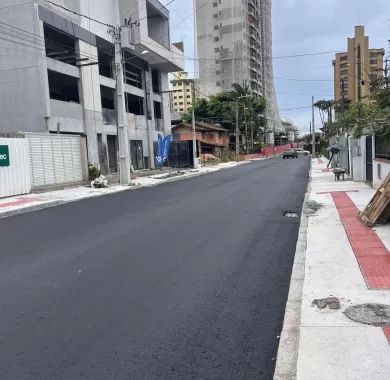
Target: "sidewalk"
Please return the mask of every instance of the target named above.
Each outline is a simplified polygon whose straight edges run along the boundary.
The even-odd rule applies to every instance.
[[[357,209],[362,210],[374,194],[374,190],[365,184],[349,181],[335,181],[333,173],[326,170],[326,159],[316,159],[312,161],[311,177],[307,198],[320,204],[321,208],[308,216],[307,221],[306,248],[302,250],[302,263],[304,263],[304,272],[300,278],[301,292],[291,286],[279,351],[275,379],[322,380],[390,380],[390,327],[377,327],[352,321],[343,312],[350,306],[372,303],[390,305],[390,225],[380,226],[370,229],[364,226],[357,217]],[[311,304],[316,299],[322,299],[327,297],[335,297],[339,299],[341,308],[337,310],[327,307],[321,309]],[[292,314],[291,302],[299,300],[301,314],[300,318]],[[292,276],[292,286],[296,286],[296,269]],[[295,355],[290,352],[295,344]],[[310,209],[306,201],[306,212]],[[303,215],[302,225],[306,221]],[[296,363],[292,363],[292,357]]]
[[[66,203],[120,192],[125,191],[138,189],[144,187],[152,187],[164,183],[197,176],[202,175],[248,163],[250,161],[242,161],[240,162],[229,162],[211,166],[201,167],[197,170],[191,169],[167,171],[148,176],[137,177],[137,173],[133,174],[132,186],[128,186],[112,185],[106,188],[100,189],[93,189],[87,186],[70,187],[65,189],[36,194],[35,193],[5,198],[0,198],[0,218],[2,218],[18,214],[55,206]]]

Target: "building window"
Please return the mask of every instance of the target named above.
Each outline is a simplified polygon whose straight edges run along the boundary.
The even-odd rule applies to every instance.
[[[179,105],[183,105],[184,103],[183,102],[179,102]]]
[[[192,97],[189,95],[187,95],[186,98],[188,98],[188,99]]]
[[[218,30],[219,28],[219,26],[218,25],[214,25],[214,30]]]
[[[75,46],[76,38],[73,36],[51,26],[44,24],[44,36],[45,42],[46,56],[63,62],[69,64],[76,66],[78,56],[76,55],[76,51]]]
[[[219,41],[219,37],[217,36],[215,37],[214,38],[214,42],[218,42]]]
[[[213,14],[213,18],[216,19],[218,18],[218,14]]]
[[[221,82],[216,82],[216,86],[220,87],[221,86]]]
[[[115,99],[114,101],[115,95],[115,90],[111,88],[103,86],[100,86],[101,98],[101,105],[103,109],[114,110],[115,110]]]
[[[162,119],[162,114],[161,103],[156,101],[152,102],[154,103],[154,117],[157,119]]]
[[[371,59],[370,62],[371,65],[377,65],[378,61],[377,63],[377,59]]]
[[[179,99],[182,99],[183,98],[182,94],[180,97],[179,95]]]
[[[155,93],[159,93],[160,91],[160,81],[161,83],[160,72],[157,70],[152,70],[152,84],[153,92]]]
[[[180,112],[183,112],[185,110],[182,108],[180,108]]]
[[[220,48],[215,48],[214,51],[217,52],[215,53],[220,52]]]
[[[187,87],[186,92],[190,92],[190,89],[188,88]]]
[[[340,57],[340,61],[344,61],[348,60],[348,55],[345,55]]]
[[[53,99],[67,102],[80,103],[79,94],[78,83],[78,79],[55,71],[48,70],[48,74],[49,88],[50,98]]]
[[[125,94],[126,106],[126,111],[129,113],[136,115],[144,115],[144,99],[141,97],[128,93]]]

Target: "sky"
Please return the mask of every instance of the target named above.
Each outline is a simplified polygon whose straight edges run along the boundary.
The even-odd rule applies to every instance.
[[[304,54],[339,51],[345,51],[347,46],[347,37],[354,37],[354,25],[364,25],[370,40],[370,48],[385,48],[388,54],[390,51],[388,41],[390,37],[390,0],[273,0],[273,57]],[[309,124],[311,120],[311,96],[315,96],[315,100],[333,98],[333,72],[332,61],[335,53],[329,53],[309,56],[290,58],[274,58],[274,77],[283,79],[275,79],[275,85],[279,108],[281,116],[292,120],[299,128],[302,135],[309,132]],[[192,0],[175,0],[168,7],[171,13],[171,38],[173,42],[181,40],[185,43],[186,70],[193,76],[193,41],[193,9]],[[316,110],[316,128],[320,127],[321,121]]]

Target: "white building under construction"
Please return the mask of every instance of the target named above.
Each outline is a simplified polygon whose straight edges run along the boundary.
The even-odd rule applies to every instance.
[[[200,96],[209,96],[225,90],[230,90],[233,83],[247,85],[253,93],[265,97],[267,101],[267,115],[268,125],[272,130],[275,124],[276,133],[282,130],[277,104],[273,78],[272,49],[272,0],[215,0],[204,3],[204,0],[196,0],[197,12],[197,34],[199,66],[199,88]]]

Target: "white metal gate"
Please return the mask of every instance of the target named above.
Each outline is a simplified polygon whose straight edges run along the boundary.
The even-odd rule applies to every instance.
[[[80,182],[84,179],[83,172],[82,141],[80,136],[38,133],[25,133],[28,142],[31,173],[32,188],[68,183]]]
[[[31,186],[29,164],[27,140],[20,138],[0,138],[0,146],[5,147],[7,153],[3,155],[7,162],[6,165],[0,165],[0,198],[3,197],[28,193],[31,191]]]

